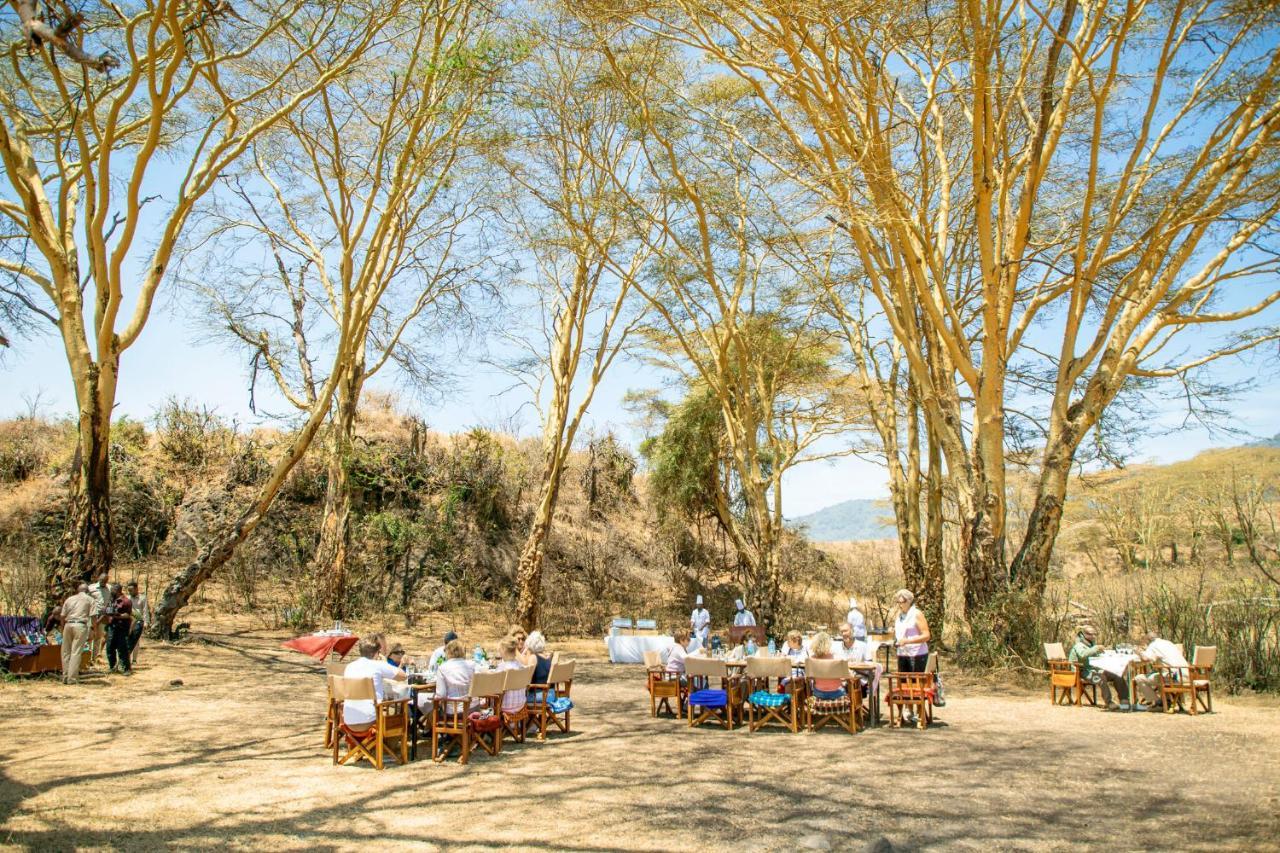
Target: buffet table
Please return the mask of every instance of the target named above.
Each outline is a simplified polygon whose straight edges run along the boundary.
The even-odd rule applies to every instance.
[[[666,649],[675,641],[671,635],[615,635],[606,638],[610,661],[614,663],[644,663],[644,651],[661,651]]]

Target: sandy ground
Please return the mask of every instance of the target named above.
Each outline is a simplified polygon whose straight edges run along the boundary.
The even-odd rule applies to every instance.
[[[203,848],[344,850],[360,848],[622,850],[673,849],[854,849],[883,834],[899,849],[1280,849],[1280,710],[1272,704],[1216,698],[1217,714],[1197,718],[1051,707],[1044,693],[952,682],[950,701],[928,732],[882,728],[852,736],[829,729],[814,735],[695,729],[669,719],[650,719],[640,667],[608,665],[599,641],[573,643],[579,662],[572,735],[508,747],[496,760],[480,753],[467,767],[421,761],[379,772],[367,767],[334,767],[320,743],[324,693],[319,664],[279,648],[282,632],[230,627],[181,647],[150,648],[134,678],[98,675],[70,688],[48,679],[0,684],[0,716],[9,739],[0,763],[0,845],[21,850]]]

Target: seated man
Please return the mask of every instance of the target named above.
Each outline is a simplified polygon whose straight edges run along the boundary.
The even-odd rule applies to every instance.
[[[349,679],[372,679],[377,702],[382,702],[386,699],[385,681],[404,680],[408,677],[404,671],[382,660],[382,640],[377,634],[363,637],[358,645],[360,657],[350,663],[344,668],[343,677]],[[369,729],[376,720],[375,702],[368,700],[348,700],[343,703],[343,721],[349,728],[359,731]]]
[[[1146,635],[1144,644],[1138,651],[1144,661],[1171,667],[1185,667],[1189,665],[1184,655],[1172,641],[1160,638],[1155,632],[1150,632]],[[1159,686],[1159,675],[1154,672],[1134,676],[1135,686],[1144,704],[1154,709],[1160,707]],[[1175,678],[1183,677],[1184,672],[1175,672]]]
[[[1097,630],[1091,625],[1084,625],[1078,630],[1077,638],[1068,655],[1068,661],[1081,664],[1081,680],[1100,686],[1107,710],[1129,710],[1128,685],[1125,678],[1110,671],[1094,668],[1089,665],[1089,659],[1104,652],[1102,646],[1097,643]],[[1113,686],[1120,699],[1119,705],[1113,700],[1111,691]]]

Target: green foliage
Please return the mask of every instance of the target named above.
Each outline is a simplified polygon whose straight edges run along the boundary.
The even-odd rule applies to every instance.
[[[717,498],[720,490],[724,427],[718,401],[710,389],[693,389],[671,412],[661,433],[641,444],[641,453],[650,468],[649,486],[652,501],[661,520],[673,516],[691,521],[715,515]]]

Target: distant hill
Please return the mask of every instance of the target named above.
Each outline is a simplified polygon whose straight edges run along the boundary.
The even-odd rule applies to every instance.
[[[1276,435],[1270,438],[1260,440],[1252,443],[1246,446],[1259,447],[1263,447],[1280,448],[1280,433],[1277,433]]]
[[[813,513],[789,520],[788,526],[794,529],[804,528],[810,541],[821,542],[877,540],[897,537],[897,531],[891,523],[892,510],[887,500],[865,499],[853,499],[826,507]]]

